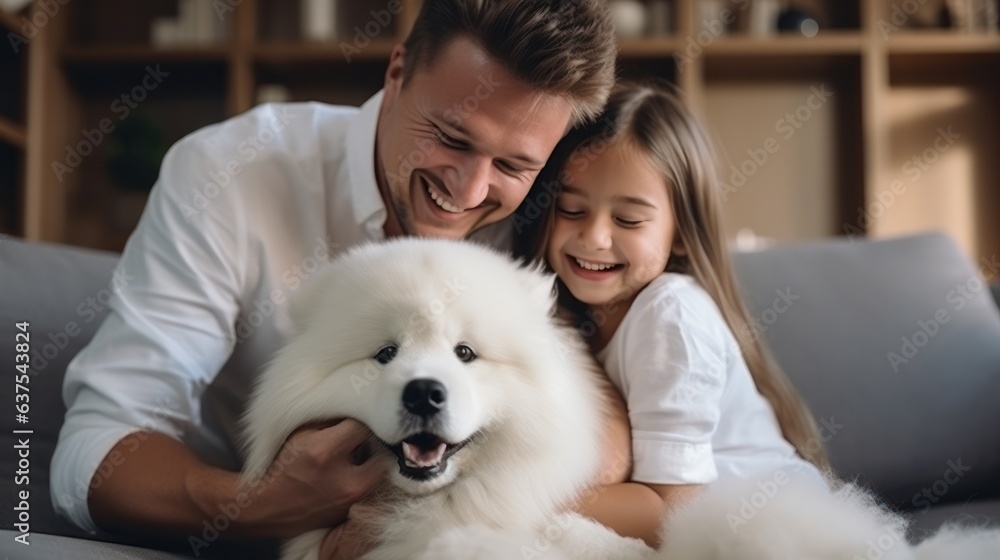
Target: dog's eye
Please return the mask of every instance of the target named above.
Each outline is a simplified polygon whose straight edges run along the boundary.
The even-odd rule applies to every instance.
[[[379,349],[379,350],[374,357],[380,364],[387,364],[395,357],[398,351],[398,346],[390,344]]]
[[[455,354],[463,363],[468,363],[473,361],[478,357],[472,348],[465,344],[460,344],[455,347]]]

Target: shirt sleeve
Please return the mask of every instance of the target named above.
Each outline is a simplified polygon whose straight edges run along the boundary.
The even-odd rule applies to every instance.
[[[726,374],[724,342],[710,323],[711,316],[685,307],[674,298],[662,298],[640,311],[625,333],[625,372],[627,379],[627,399],[633,439],[633,481],[655,484],[703,484],[716,480],[718,475],[713,455],[712,439],[720,418],[720,405]]]
[[[68,409],[52,461],[51,494],[55,510],[81,528],[92,533],[97,529],[87,506],[88,486],[98,485],[114,472],[96,472],[99,464],[117,442],[132,432],[151,429],[179,439],[200,421],[200,398],[205,388],[213,380],[232,351],[235,341],[234,324],[240,308],[238,295],[244,282],[240,264],[245,260],[245,221],[232,183],[221,189],[209,184],[216,161],[195,134],[179,141],[168,151],[140,222],[127,244],[111,280],[110,312],[90,343],[68,364],[62,394]],[[114,466],[127,459],[128,449],[121,458],[108,457]]]

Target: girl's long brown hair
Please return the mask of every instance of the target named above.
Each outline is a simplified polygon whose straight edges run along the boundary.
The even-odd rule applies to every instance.
[[[672,253],[666,265],[667,271],[689,274],[710,294],[737,340],[742,355],[758,390],[772,406],[783,434],[801,456],[823,470],[830,468],[814,419],[802,399],[771,355],[751,322],[736,284],[721,224],[721,191],[717,177],[713,150],[699,122],[684,106],[668,84],[657,81],[623,83],[616,88],[603,115],[595,121],[575,128],[561,141],[527,197],[514,215],[515,236],[514,249],[517,255],[528,261],[543,260],[561,181],[570,165],[578,172],[611,144],[625,140],[642,151],[662,174],[668,189],[682,251]],[[559,282],[561,302],[580,320],[582,307]]]

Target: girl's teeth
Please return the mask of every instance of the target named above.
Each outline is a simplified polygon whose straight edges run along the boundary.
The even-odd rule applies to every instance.
[[[441,196],[436,193],[429,185],[427,189],[431,197],[438,206],[451,213],[459,213],[464,210],[460,208],[451,204],[447,201]]]
[[[606,270],[612,268],[617,265],[611,264],[602,264],[590,263],[579,258],[575,258],[576,262],[583,268],[588,270],[599,271]]]

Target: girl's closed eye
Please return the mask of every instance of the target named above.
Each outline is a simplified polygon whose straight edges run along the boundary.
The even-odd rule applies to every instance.
[[[556,210],[557,214],[565,218],[571,219],[580,217],[584,214],[583,210],[579,210],[571,207],[558,206],[557,204]]]
[[[640,219],[636,219],[621,217],[617,217],[616,220],[619,224],[625,227],[631,228],[638,227],[647,220]]]

